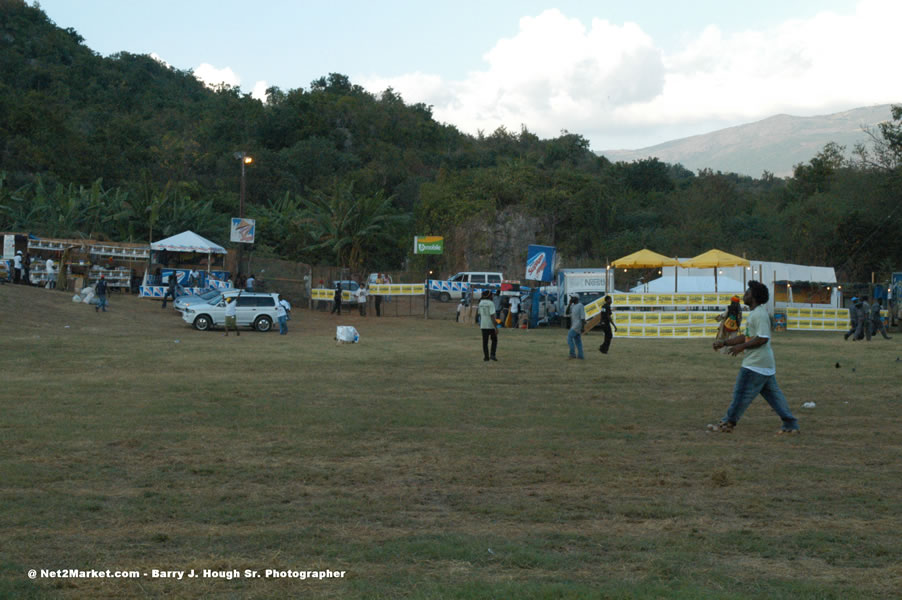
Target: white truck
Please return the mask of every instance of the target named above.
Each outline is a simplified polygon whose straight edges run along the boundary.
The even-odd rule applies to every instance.
[[[561,315],[565,314],[565,310],[571,296],[578,295],[582,304],[586,305],[614,289],[613,270],[601,268],[572,268],[570,269],[558,269],[556,276],[556,285],[558,293],[558,311]]]

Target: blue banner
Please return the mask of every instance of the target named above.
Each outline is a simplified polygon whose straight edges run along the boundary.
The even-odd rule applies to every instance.
[[[525,279],[530,280],[549,282],[553,281],[553,267],[555,248],[553,247],[537,245],[529,245],[528,248]]]

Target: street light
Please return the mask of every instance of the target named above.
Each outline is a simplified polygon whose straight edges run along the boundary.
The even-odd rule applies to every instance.
[[[239,219],[243,219],[244,215],[244,206],[246,189],[245,178],[245,166],[253,163],[253,157],[249,155],[244,151],[234,152],[234,157],[241,162],[240,196],[239,203]],[[238,248],[237,262],[238,266],[238,272],[240,273],[241,269],[243,250],[243,244],[239,243]]]
[[[243,218],[244,214],[245,190],[246,190],[245,179],[245,166],[253,163],[253,157],[249,155],[244,151],[239,152],[235,152],[234,157],[241,162],[240,198],[239,203],[239,218]]]

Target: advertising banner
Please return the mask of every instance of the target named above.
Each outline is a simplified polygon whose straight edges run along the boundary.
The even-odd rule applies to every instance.
[[[231,218],[230,241],[244,243],[254,243],[255,233],[255,220],[244,218]]]
[[[416,236],[414,239],[414,254],[428,254],[439,255],[443,254],[443,236]]]
[[[525,279],[529,280],[542,281],[548,282],[553,281],[553,268],[555,249],[554,247],[537,245],[528,245]]]

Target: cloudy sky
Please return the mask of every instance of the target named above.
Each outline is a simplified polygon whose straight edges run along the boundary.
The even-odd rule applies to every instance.
[[[312,80],[336,71],[375,93],[392,86],[406,101],[432,104],[434,117],[469,133],[490,133],[501,125],[517,132],[523,126],[543,137],[554,137],[564,130],[585,135],[594,150],[634,149],[785,113],[809,117],[863,106],[902,102],[902,80],[894,63],[896,26],[902,21],[902,0],[758,0],[754,2],[699,0],[594,0],[590,1],[478,0],[437,1],[403,0],[324,2],[320,0],[214,0],[42,0],[39,5],[58,26],[77,30],[90,48],[105,56],[120,51],[151,54],[179,69],[190,70],[209,83],[227,82],[261,98],[268,85],[283,89],[308,88]]]

